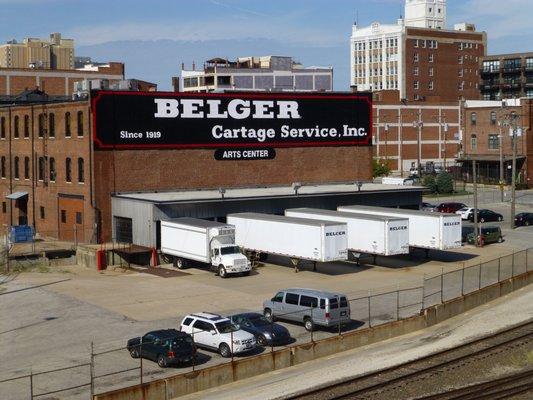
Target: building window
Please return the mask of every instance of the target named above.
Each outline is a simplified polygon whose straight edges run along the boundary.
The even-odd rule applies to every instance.
[[[434,76],[434,69],[435,68],[431,67],[429,69],[429,76]]]
[[[48,117],[49,121],[49,136],[50,138],[54,138],[55,136],[55,116],[52,112]]]
[[[476,150],[477,148],[477,138],[475,134],[474,133],[471,137],[471,148],[472,150]]]
[[[66,223],[66,210],[61,210],[60,213],[61,223]]]
[[[24,177],[25,179],[29,179],[30,175],[29,171],[30,169],[30,159],[29,157],[25,157],[24,162]]]
[[[432,81],[430,81],[428,86],[429,88],[429,90],[433,90],[434,88],[434,82]]]
[[[19,117],[17,114],[14,118],[14,138],[17,139],[19,138]]]
[[[19,179],[19,158],[18,156],[14,158],[14,177],[15,179]]]
[[[71,137],[71,116],[70,112],[66,112],[65,115],[65,137]]]
[[[434,61],[434,54],[429,54],[428,59],[429,62],[433,63]]]
[[[72,165],[71,158],[66,158],[65,166],[65,170],[66,182],[71,182],[72,180]]]
[[[82,223],[82,213],[80,212],[76,212],[76,217],[75,215],[76,220],[76,224],[81,225]]]
[[[29,138],[30,134],[28,133],[30,132],[29,125],[29,115],[25,115],[24,118],[24,138]]]
[[[533,58],[526,58],[526,69],[530,70],[533,69]]]
[[[84,181],[84,162],[83,158],[78,158],[78,181],[79,183],[83,183]]]
[[[489,134],[488,137],[488,147],[490,150],[494,150],[499,149],[499,138],[497,134]]]
[[[7,213],[7,204],[6,202],[2,202],[2,211],[4,214]]]
[[[414,81],[414,89],[417,90],[419,89],[419,81]]]
[[[426,48],[426,40],[422,40],[421,42],[422,48]]]
[[[41,219],[45,219],[45,208],[42,206],[40,206],[40,217]]]
[[[414,67],[414,75],[417,76],[419,75],[419,67]]]
[[[43,157],[39,157],[38,162],[38,180],[43,181],[44,181],[45,169],[45,161]]]
[[[417,39],[415,40],[414,41],[414,47],[417,48],[419,47],[419,40]]]
[[[49,160],[49,167],[50,181],[55,182],[56,180],[56,169],[55,160],[52,156]]]
[[[84,134],[84,126],[83,128],[84,122],[83,111],[78,111],[77,114],[77,133],[78,137],[82,137]]]
[[[5,121],[6,121],[5,117],[1,117],[0,120],[0,137],[1,139],[5,139],[6,135],[6,125]]]
[[[414,62],[418,62],[419,60],[419,55],[418,53],[414,53]]]
[[[492,111],[490,114],[490,121],[492,125],[496,125],[497,121],[497,115],[495,111]]]
[[[460,77],[463,77],[464,75],[464,71],[462,68],[460,69],[459,70],[458,76]]]
[[[38,117],[38,132],[39,138],[43,138],[44,137],[46,128],[45,123],[45,114],[40,113]]]
[[[477,114],[474,112],[472,112],[470,116],[471,124],[472,125],[476,125],[477,123]]]
[[[6,178],[6,158],[7,157],[3,156],[1,158],[1,167],[0,165],[1,178]]]

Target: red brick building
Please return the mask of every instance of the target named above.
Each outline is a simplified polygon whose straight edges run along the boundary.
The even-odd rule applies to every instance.
[[[532,186],[533,168],[533,137],[531,132],[533,116],[533,99],[520,98],[501,101],[467,101],[462,104],[463,150],[459,158],[463,165],[463,173],[466,179],[471,180],[472,172],[472,160],[477,160],[479,180],[483,182],[497,184],[500,180],[500,165],[503,166],[503,181],[509,185],[511,181],[512,146],[511,129],[516,129],[517,137],[517,182]]]
[[[213,156],[213,149],[118,149],[99,150],[91,137],[93,117],[89,101],[71,101],[60,103],[50,103],[0,106],[0,154],[2,158],[2,172],[0,180],[0,192],[2,199],[1,223],[5,225],[29,224],[34,226],[37,233],[70,240],[76,235],[79,241],[111,240],[111,194],[118,192],[145,191],[162,191],[166,190],[279,185],[290,185],[294,182],[314,183],[368,181],[372,180],[372,146],[311,147],[275,148],[276,156],[274,160],[236,161],[217,161]]]
[[[39,88],[51,96],[65,96],[70,97],[74,91],[74,83],[89,80],[105,80],[112,84],[124,80],[125,72],[124,63],[111,62],[102,66],[98,66],[91,69],[77,69],[60,70],[56,69],[8,68],[0,68],[0,96],[10,96],[17,95],[25,90],[30,89]]]

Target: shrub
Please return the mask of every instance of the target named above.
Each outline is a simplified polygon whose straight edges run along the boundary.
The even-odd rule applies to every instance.
[[[373,159],[373,178],[378,177],[387,176],[389,175],[391,170],[389,166],[382,160],[379,160]]]
[[[422,180],[422,185],[430,189],[431,193],[436,193],[437,191],[437,186],[435,178],[433,175],[425,175]]]
[[[438,193],[445,194],[454,192],[453,191],[453,179],[451,175],[447,172],[441,172],[443,173],[439,174],[436,180],[436,184]]]

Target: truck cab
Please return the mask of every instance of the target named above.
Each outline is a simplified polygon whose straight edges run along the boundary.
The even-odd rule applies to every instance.
[[[244,275],[249,275],[251,268],[251,264],[245,255],[241,251],[239,247],[233,244],[218,244],[211,248],[211,264],[213,269],[217,271],[220,277],[225,278],[228,274],[241,273]]]

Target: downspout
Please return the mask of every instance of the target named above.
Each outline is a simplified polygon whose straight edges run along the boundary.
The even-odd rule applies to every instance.
[[[34,140],[35,138],[34,125],[34,107],[35,106],[31,105],[31,155],[32,177],[32,201],[33,217],[33,221],[34,231],[37,231],[36,223],[35,210],[35,189],[36,185],[35,162]]]
[[[9,131],[9,188],[10,194],[13,193],[13,186],[12,165],[12,120],[11,122],[12,116],[12,109],[10,105],[8,108]],[[12,227],[13,223],[13,200],[10,200],[10,224]]]

